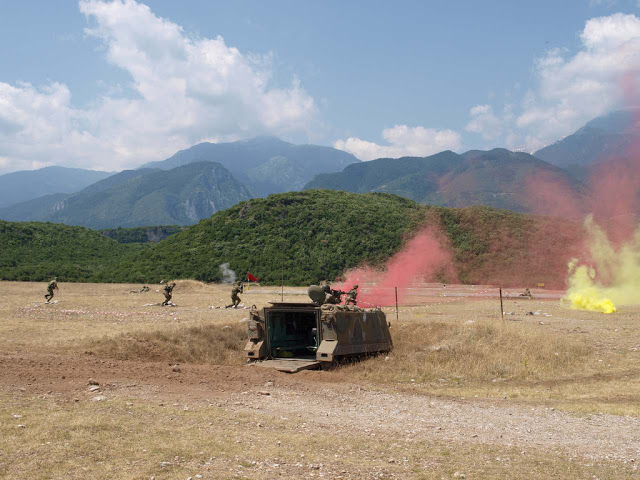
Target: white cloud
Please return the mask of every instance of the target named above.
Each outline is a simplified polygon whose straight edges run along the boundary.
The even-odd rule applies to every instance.
[[[178,24],[155,16],[148,6],[129,0],[102,1],[98,0],[80,0],[79,7],[92,26],[84,31],[104,43],[107,61],[130,73],[135,98],[124,98],[115,87],[111,95],[105,94],[95,99],[90,107],[81,109],[72,107],[71,92],[64,84],[56,82],[41,86],[0,83],[0,157],[7,158],[11,170],[55,163],[111,170],[136,166],[145,161],[162,159],[180,149],[209,138],[232,140],[261,133],[281,134],[309,129],[315,121],[316,109],[314,100],[304,91],[296,77],[286,89],[273,86],[271,57],[243,53],[227,45],[221,36],[212,39],[189,36]]]
[[[458,150],[461,146],[461,135],[453,130],[440,130],[421,127],[423,126],[409,127],[405,125],[397,125],[392,128],[383,130],[382,136],[391,145],[379,145],[373,142],[351,137],[345,140],[339,140],[334,143],[334,147],[351,153],[361,160],[370,160],[385,157],[397,158],[404,156],[427,156],[445,150]]]
[[[629,98],[624,95],[625,89],[638,91],[637,73],[640,69],[640,19],[634,15],[617,13],[609,16],[594,18],[587,21],[580,37],[582,44],[580,50],[572,55],[565,49],[552,49],[535,62],[536,83],[523,97],[517,108],[500,115],[494,115],[491,106],[487,111],[483,111],[487,104],[472,108],[467,130],[482,134],[486,140],[497,134],[510,147],[525,145],[528,150],[533,151],[572,133],[592,118],[618,108],[628,107]],[[497,127],[501,124],[504,128],[503,132]]]
[[[491,105],[478,105],[471,108],[470,113],[471,119],[464,129],[468,131],[481,134],[485,140],[493,140],[497,138],[502,134],[504,127],[504,121],[495,114]]]

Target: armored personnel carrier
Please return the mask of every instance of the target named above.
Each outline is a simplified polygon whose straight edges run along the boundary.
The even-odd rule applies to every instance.
[[[269,367],[292,373],[305,369],[326,368],[341,359],[391,351],[392,343],[386,315],[379,309],[366,309],[327,302],[321,287],[313,286],[308,289],[313,303],[294,303],[272,302],[270,306],[260,309],[252,308],[249,321],[249,339],[244,350],[246,358],[260,366]]]

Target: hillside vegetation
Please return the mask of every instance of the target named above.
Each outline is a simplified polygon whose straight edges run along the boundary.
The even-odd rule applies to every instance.
[[[59,224],[41,223],[13,223],[0,220],[0,243],[4,246],[0,251],[0,279],[5,280],[36,281],[47,281],[57,275],[62,281],[94,281],[99,282],[110,281],[103,274],[107,267],[123,263],[134,254],[145,249],[143,245],[123,245],[95,231],[81,227],[73,227]]]
[[[345,270],[364,264],[380,267],[422,226],[435,225],[446,235],[459,280],[466,283],[492,283],[506,286],[541,283],[552,285],[562,283],[571,248],[579,234],[579,226],[552,219],[530,216],[484,207],[456,209],[425,206],[398,196],[380,193],[358,194],[337,191],[312,190],[274,195],[243,202],[152,245],[122,245],[94,231],[51,224],[13,224],[4,222],[0,240],[11,248],[2,251],[0,273],[5,279],[42,280],[56,273],[68,281],[155,282],[172,278],[190,278],[207,282],[218,282],[223,280],[219,265],[226,263],[243,279],[249,271],[264,284],[274,284],[305,285],[338,278]]]
[[[186,227],[174,225],[165,225],[161,226],[138,227],[128,228],[123,228],[103,229],[98,231],[107,237],[117,241],[119,243],[156,243],[178,232],[183,231]]]
[[[228,262],[241,278],[249,272],[258,277],[263,284],[279,284],[283,275],[285,284],[300,285],[316,283],[324,279],[334,280],[346,270],[364,264],[383,266],[386,259],[401,249],[406,240],[421,226],[429,224],[441,227],[453,250],[453,260],[460,280],[467,283],[492,283],[506,285],[545,283],[550,286],[562,284],[571,247],[579,236],[579,226],[552,219],[535,217],[484,207],[457,209],[424,206],[398,196],[386,194],[357,194],[335,191],[312,190],[308,191],[273,195],[241,203],[160,242],[114,270],[111,276],[121,281],[153,282],[169,278],[193,278],[203,281],[221,282],[220,264]]]
[[[315,283],[326,278],[335,278],[346,268],[357,266],[362,261],[378,264],[382,262],[402,245],[405,234],[415,228],[422,219],[423,207],[411,201],[395,196],[380,194],[356,195],[343,192],[311,191],[271,195],[265,199],[254,199],[237,205],[164,240],[134,259],[131,263],[113,272],[113,276],[128,281],[156,281],[169,278],[193,278],[203,281],[218,281],[222,279],[219,265],[227,262],[242,277],[249,271],[265,283],[280,284],[283,268],[285,282],[289,284]]]

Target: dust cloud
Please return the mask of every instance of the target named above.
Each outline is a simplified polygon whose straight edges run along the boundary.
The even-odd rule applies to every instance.
[[[227,284],[234,283],[236,280],[236,275],[235,271],[229,268],[230,265],[227,261],[226,263],[220,264],[219,267],[220,271],[222,275],[222,282]]]

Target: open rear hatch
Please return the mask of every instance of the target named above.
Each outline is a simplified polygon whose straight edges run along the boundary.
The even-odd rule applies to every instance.
[[[275,309],[268,311],[267,317],[270,354],[270,359],[257,363],[258,366],[274,368],[280,371],[292,373],[307,369],[316,369],[320,367],[320,362],[316,360],[317,340],[317,328],[319,320],[318,313],[314,307],[301,310],[294,310],[289,308]]]

